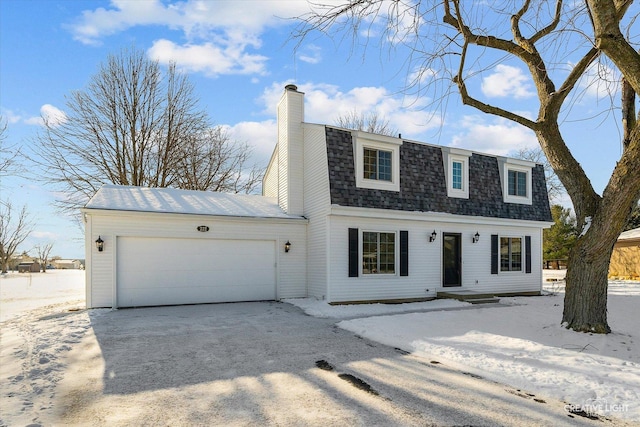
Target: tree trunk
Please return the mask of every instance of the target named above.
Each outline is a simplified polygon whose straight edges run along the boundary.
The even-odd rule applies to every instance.
[[[569,256],[562,323],[568,328],[580,332],[607,333],[612,332],[607,321],[607,305],[608,271],[612,250],[599,252],[590,256],[585,256],[585,253],[593,252],[589,250],[592,245],[593,239],[580,238]]]

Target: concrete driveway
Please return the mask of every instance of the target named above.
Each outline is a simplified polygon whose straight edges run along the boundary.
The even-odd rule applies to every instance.
[[[54,402],[56,425],[290,425],[310,426],[343,425],[431,425],[444,426],[465,425],[482,426],[505,425],[602,425],[602,421],[594,421],[566,413],[563,403],[536,396],[451,369],[443,364],[416,358],[402,351],[360,338],[334,326],[333,320],[313,318],[287,303],[265,302],[129,309],[91,315],[91,325],[84,337],[66,356],[66,373],[56,388]]]

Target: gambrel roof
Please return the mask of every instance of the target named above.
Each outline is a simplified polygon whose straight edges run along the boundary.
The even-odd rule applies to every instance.
[[[539,164],[532,168],[532,205],[504,202],[502,191],[498,157],[475,153],[469,157],[469,199],[448,197],[446,185],[442,148],[404,140],[400,148],[400,192],[357,187],[356,180],[353,137],[350,131],[326,126],[326,136],[331,203],[335,205],[366,208],[373,208],[419,212],[436,212],[460,215],[548,222],[552,221],[543,167]]]

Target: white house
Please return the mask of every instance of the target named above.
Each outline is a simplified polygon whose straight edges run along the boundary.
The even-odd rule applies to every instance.
[[[313,297],[333,303],[392,300],[416,300],[435,297],[439,291],[452,290],[507,295],[540,293],[542,281],[542,230],[552,224],[542,165],[534,163],[329,126],[304,122],[304,95],[293,85],[287,86],[278,105],[278,141],[264,178],[262,195],[238,195],[170,189],[146,188],[107,185],[100,189],[82,210],[86,223],[87,307],[121,307]]]

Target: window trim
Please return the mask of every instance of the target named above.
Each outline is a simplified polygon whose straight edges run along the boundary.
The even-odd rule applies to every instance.
[[[443,158],[445,165],[445,179],[447,190],[447,196],[449,197],[469,199],[469,160],[472,154],[470,151],[449,147],[443,147]],[[454,162],[462,163],[462,189],[457,189],[453,187],[453,166]]]
[[[398,276],[399,272],[399,240],[398,242],[399,234],[398,230],[383,230],[361,229],[359,234],[360,240],[360,252],[359,257],[360,263],[360,273],[362,277],[387,277]],[[394,234],[394,252],[393,256],[394,262],[394,273],[381,273],[365,272],[364,265],[364,233],[376,233],[378,236],[378,244],[379,246],[379,235],[383,233],[388,234]],[[379,264],[380,247],[378,246],[377,251],[378,261],[378,266]]]
[[[381,135],[372,134],[360,131],[353,131],[352,136],[355,141],[354,146],[354,152],[356,180],[356,186],[360,188],[375,189],[400,192],[400,147],[402,144],[402,139]],[[373,150],[391,152],[391,181],[364,178],[364,152],[365,148]]]
[[[533,167],[535,167],[535,163],[516,159],[505,159],[501,172],[503,199],[505,203],[525,204],[532,205],[532,194],[533,190],[532,181],[532,177]],[[526,196],[509,195],[509,171],[522,172],[526,174]]]

